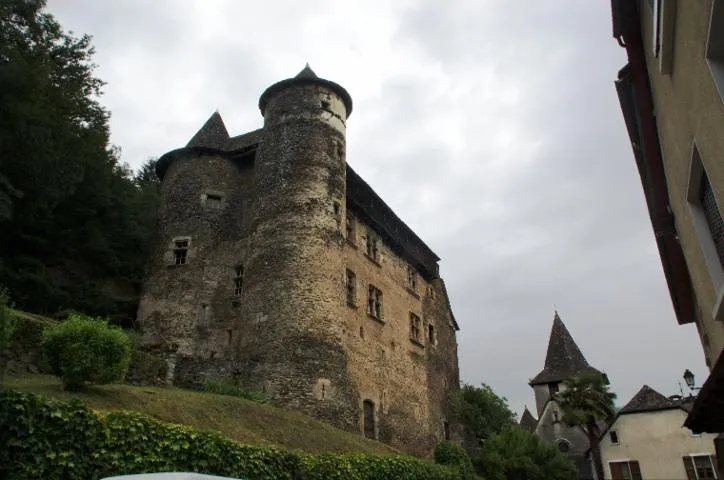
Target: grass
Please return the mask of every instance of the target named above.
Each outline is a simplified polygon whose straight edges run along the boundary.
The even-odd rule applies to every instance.
[[[269,405],[264,405],[235,397],[186,390],[170,387],[139,387],[127,385],[91,386],[82,392],[64,392],[57,378],[47,375],[29,375],[21,377],[6,378],[8,388],[60,399],[78,398],[91,408],[99,411],[132,410],[141,412],[166,422],[189,425],[201,430],[215,430],[227,437],[246,444],[275,445],[294,451],[313,453],[338,452],[353,452],[383,454],[400,453],[391,447],[336,428],[298,412]]]

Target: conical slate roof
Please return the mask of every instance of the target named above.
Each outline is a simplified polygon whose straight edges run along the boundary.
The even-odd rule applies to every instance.
[[[537,421],[526,406],[519,422],[519,426],[524,429],[530,431],[534,431],[537,425]]]
[[[556,311],[551,332],[545,362],[544,369],[529,382],[530,386],[553,382],[561,382],[575,375],[588,372],[595,372],[601,374],[601,372],[590,366],[560,318]]]
[[[301,79],[306,78],[311,79],[315,79],[319,78],[309,65],[309,63],[307,63],[304,69],[303,69],[293,78]]]
[[[670,399],[651,388],[645,384],[639,391],[618,413],[621,414],[680,408],[681,404]]]
[[[212,148],[222,150],[226,149],[228,143],[230,138],[228,132],[218,111],[212,114],[211,116],[196,134],[192,138],[189,142],[186,147],[197,147]]]

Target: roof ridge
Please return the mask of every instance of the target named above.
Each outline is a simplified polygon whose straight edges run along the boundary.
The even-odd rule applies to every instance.
[[[649,386],[644,384],[641,388],[624,407],[619,410],[620,414],[648,411],[660,410],[672,408],[680,408],[680,404],[672,400]]]

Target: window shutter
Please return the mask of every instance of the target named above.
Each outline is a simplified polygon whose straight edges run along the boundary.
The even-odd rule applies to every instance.
[[[639,462],[637,461],[631,461],[630,460],[629,465],[631,471],[631,475],[633,480],[642,480],[642,477]]]
[[[609,465],[611,472],[612,480],[622,480],[623,478],[621,470],[621,464],[617,462],[610,462]]]
[[[687,479],[690,480],[697,480],[697,476],[695,471],[692,457],[688,456],[684,456],[683,459],[684,464],[687,475]]]

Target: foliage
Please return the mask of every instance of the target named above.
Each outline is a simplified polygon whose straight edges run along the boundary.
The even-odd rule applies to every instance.
[[[105,321],[77,314],[73,314],[63,323],[45,328],[43,336],[43,351],[53,373],[61,378],[64,388],[70,390],[78,390],[86,383],[104,384],[123,379],[128,369],[131,355],[131,343],[129,338],[120,328],[109,325]]]
[[[471,460],[464,449],[460,445],[447,441],[443,441],[436,445],[434,453],[434,460],[436,464],[452,467],[461,472],[465,478],[474,478],[474,469]]]
[[[465,384],[459,389],[451,392],[449,400],[452,411],[457,420],[473,432],[477,439],[485,439],[501,431],[506,426],[515,424],[516,416],[509,407],[506,398],[498,396],[489,385],[483,383],[480,387]]]
[[[300,455],[273,447],[258,447],[241,445],[210,432],[201,432],[188,427],[164,423],[139,413],[121,412],[94,414],[79,403],[50,401],[36,395],[8,392],[0,398],[0,443],[8,447],[0,450],[0,477],[21,480],[41,478],[49,480],[63,479],[74,480],[153,471],[190,471],[253,479],[290,479],[299,480],[336,479],[369,480],[387,478],[402,480],[455,480],[464,478],[456,470],[404,456],[377,456],[361,454],[329,454],[317,456]]]
[[[615,404],[616,394],[609,391],[604,377],[600,373],[591,372],[572,377],[564,381],[564,387],[555,397],[563,411],[562,420],[568,425],[581,427],[587,435],[591,449],[595,469],[599,478],[603,478],[603,467],[601,459],[599,446],[600,424],[612,421],[615,415]]]
[[[473,460],[477,471],[489,480],[573,480],[577,478],[577,471],[572,462],[558,452],[554,446],[543,443],[534,434],[515,426],[507,426],[499,433],[492,436],[484,442],[477,456]]]
[[[11,339],[17,328],[17,319],[12,313],[10,305],[10,298],[6,288],[0,285],[0,393],[4,388],[4,383],[5,373],[7,366],[7,356],[10,345]]]
[[[258,391],[245,389],[231,382],[227,381],[208,380],[205,385],[205,391],[212,393],[223,395],[233,396],[257,402],[263,404],[269,403],[267,398],[263,393]]]
[[[158,186],[149,161],[135,177],[127,166],[119,162],[118,149],[109,145],[108,113],[98,102],[103,82],[94,76],[93,53],[90,36],[66,34],[53,16],[44,11],[44,1],[9,0],[0,2],[0,117],[0,229],[0,282],[9,287],[19,307],[46,314],[72,309],[111,318],[116,323],[129,324],[135,313],[138,294],[154,228]]]

